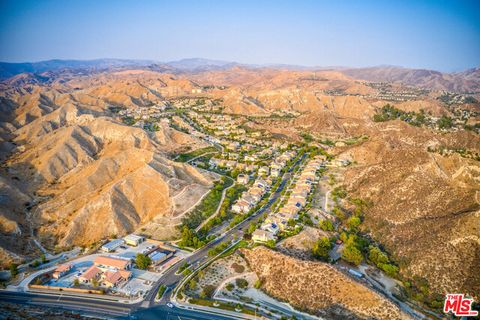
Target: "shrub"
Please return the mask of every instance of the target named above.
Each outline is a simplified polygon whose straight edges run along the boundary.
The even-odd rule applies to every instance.
[[[236,282],[236,285],[240,288],[244,289],[244,288],[248,287],[248,281],[242,278],[237,278],[235,282]]]
[[[320,228],[325,231],[332,231],[334,230],[334,226],[332,222],[329,220],[322,220],[320,223]]]
[[[9,267],[10,272],[12,277],[15,277],[18,273],[18,268],[17,264],[13,263],[11,263]]]
[[[215,286],[211,285],[207,285],[205,286],[204,286],[201,293],[200,292],[200,297],[203,298],[211,298],[213,295],[215,291]]]
[[[329,253],[331,249],[331,244],[328,238],[327,237],[323,237],[317,241],[314,245],[312,249],[312,255],[315,257],[324,261],[328,261]]]

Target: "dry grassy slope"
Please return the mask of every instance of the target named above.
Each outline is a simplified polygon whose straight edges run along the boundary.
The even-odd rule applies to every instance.
[[[477,161],[462,158],[457,155],[446,157],[426,152],[427,146],[445,145],[453,147],[461,146],[478,150],[480,139],[473,134],[464,132],[444,135],[409,126],[399,121],[378,125],[378,134],[370,136],[370,140],[360,145],[349,148],[343,152],[352,156],[360,164],[347,170],[345,178],[349,191],[355,195],[373,200],[373,207],[369,209],[365,217],[365,227],[372,232],[375,239],[385,244],[401,264],[401,272],[409,277],[418,276],[427,279],[433,292],[439,293],[455,291],[478,294],[480,287],[480,279],[478,271],[480,267],[480,167]]]
[[[364,79],[370,81],[382,82],[386,81],[399,82],[429,89],[462,92],[475,92],[479,90],[480,86],[480,68],[471,69],[456,73],[442,73],[437,71],[420,69],[410,69],[398,67],[376,67],[352,69],[347,69],[340,71],[344,74],[359,79]]]
[[[235,67],[229,70],[207,72],[187,76],[193,80],[205,84],[227,86],[227,89],[211,91],[211,95],[216,98],[222,98],[226,107],[226,111],[230,113],[251,114],[263,114],[270,110],[294,110],[302,112],[317,111],[329,103],[318,97],[319,93],[327,89],[338,89],[353,94],[364,94],[373,92],[373,89],[362,84],[358,83],[338,72],[334,71],[292,71],[268,69],[251,69]],[[338,104],[341,108],[342,101]]]
[[[23,215],[23,205],[31,200],[31,197],[21,191],[15,184],[16,181],[0,175],[0,243],[2,244],[0,247],[0,260],[2,264],[7,264],[11,262],[11,259],[18,256],[14,252],[32,253],[34,248],[25,242],[21,241],[21,239],[28,231],[28,229],[22,227],[26,222]]]
[[[325,263],[299,260],[268,249],[264,247],[257,247],[252,250],[245,249],[242,251],[250,267],[262,281],[262,288],[270,295],[278,299],[285,301],[298,308],[332,319],[404,319],[409,318],[400,312],[398,307],[368,288],[361,285],[352,280]]]
[[[294,257],[301,259],[309,260],[313,259],[312,250],[315,244],[320,238],[325,237],[330,238],[331,234],[320,229],[315,228],[306,226],[300,233],[294,236],[285,239],[278,243],[277,247],[281,252]]]
[[[40,233],[46,237],[53,233],[55,239],[61,239],[60,244],[67,245],[72,243],[81,244],[89,243],[113,234],[123,234],[134,231],[138,226],[146,223],[158,215],[171,216],[173,212],[171,199],[180,188],[189,184],[200,184],[207,185],[208,181],[201,175],[183,164],[172,163],[155,152],[133,148],[120,153],[104,154],[96,161],[77,172],[73,171],[62,178],[58,185],[39,191],[55,195],[52,199],[40,205],[36,212],[40,226]],[[167,183],[171,179],[177,179],[182,183],[174,188]],[[98,226],[98,221],[102,221],[101,227]]]
[[[161,124],[158,132],[147,132],[139,128],[129,127],[111,118],[108,108],[114,100],[116,105],[131,107],[165,103],[158,89],[166,89],[171,85],[188,91],[192,84],[185,80],[176,80],[169,75],[141,74],[102,74],[90,77],[67,79],[63,81],[55,80],[47,85],[29,84],[24,87],[9,88],[2,92],[2,109],[8,112],[9,123],[2,123],[2,137],[12,138],[18,147],[3,165],[5,178],[0,186],[3,193],[13,189],[16,196],[0,201],[2,233],[0,244],[13,252],[1,251],[11,257],[17,253],[24,254],[31,252],[30,229],[23,210],[26,202],[33,201],[40,203],[32,209],[35,220],[33,225],[39,237],[52,247],[57,241],[60,245],[87,244],[113,234],[121,235],[135,230],[157,216],[171,216],[174,196],[186,187],[196,190],[192,195],[197,198],[206,191],[211,183],[210,179],[188,165],[175,163],[166,159],[165,154],[188,148],[205,145],[197,139]],[[13,238],[17,238],[15,246],[11,244]]]

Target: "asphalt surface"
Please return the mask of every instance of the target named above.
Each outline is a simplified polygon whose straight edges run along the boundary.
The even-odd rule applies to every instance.
[[[133,319],[143,319],[148,320],[152,319],[179,320],[187,320],[191,319],[200,320],[231,320],[235,318],[209,313],[205,313],[198,311],[181,309],[176,307],[170,308],[165,305],[159,305],[154,307],[146,309],[141,310],[130,317]]]
[[[112,301],[88,299],[77,297],[49,294],[27,293],[20,292],[0,291],[0,300],[3,302],[7,302],[19,304],[27,304],[59,308],[82,311],[91,315],[105,317],[105,315],[109,315],[111,317],[127,317],[132,311],[131,306]]]
[[[264,213],[269,213],[272,205],[280,196],[280,194],[291,177],[292,169],[298,165],[306,156],[305,154],[294,164],[282,178],[281,183],[266,205],[238,225],[221,235],[174,266],[165,273],[149,292],[143,301],[135,304],[130,304],[93,298],[85,298],[73,296],[67,296],[56,293],[49,294],[0,291],[0,300],[13,303],[39,305],[82,311],[89,315],[112,318],[133,319],[197,319],[201,320],[206,319],[218,320],[233,319],[229,317],[193,310],[189,310],[165,306],[169,302],[172,290],[179,282],[183,278],[183,274],[177,274],[178,269],[186,261],[195,269],[209,259],[208,251],[222,242],[230,242],[243,237],[243,231],[250,223],[258,221]],[[168,288],[161,300],[156,303],[155,299],[158,289],[162,284]]]

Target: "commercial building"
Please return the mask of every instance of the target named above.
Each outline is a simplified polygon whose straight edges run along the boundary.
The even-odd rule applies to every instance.
[[[145,239],[144,237],[133,234],[130,234],[123,238],[123,239],[125,242],[127,244],[131,246],[137,246],[144,241],[145,241]]]
[[[132,261],[129,259],[125,259],[114,257],[101,256],[97,256],[94,261],[94,265],[99,268],[103,270],[127,270],[131,269],[132,265]]]
[[[126,242],[122,239],[116,239],[104,244],[101,248],[101,250],[108,253],[108,252],[112,252],[125,243]]]

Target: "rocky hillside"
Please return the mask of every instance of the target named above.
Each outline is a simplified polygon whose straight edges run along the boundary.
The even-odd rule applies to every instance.
[[[300,309],[307,310],[311,313],[331,319],[409,319],[395,305],[370,289],[352,280],[329,265],[324,263],[299,260],[268,249],[264,247],[256,247],[255,249],[242,251],[249,265],[262,282],[262,289],[275,298],[285,301]]]
[[[143,71],[130,71],[84,78],[78,77],[56,79],[48,84],[34,84],[12,85],[6,82],[2,94],[3,121],[1,125],[2,149],[2,171],[0,185],[3,196],[0,203],[1,231],[0,242],[4,255],[15,258],[36,250],[32,241],[34,237],[51,249],[55,246],[86,245],[113,235],[123,235],[133,231],[158,216],[172,217],[178,214],[176,202],[181,201],[183,206],[192,205],[209,189],[211,179],[187,164],[170,161],[166,154],[203,146],[204,142],[161,123],[157,131],[148,131],[141,128],[128,126],[116,119],[111,111],[111,107],[134,108],[150,105],[162,105],[170,92],[187,90],[191,84],[185,80],[176,80],[172,77]],[[182,195],[187,188],[191,190],[189,199],[185,199]],[[162,238],[160,234],[154,236]]]
[[[454,291],[467,292],[474,295],[480,291],[480,279],[476,271],[480,265],[480,258],[477,253],[480,247],[480,167],[477,160],[464,158],[457,154],[446,156],[427,151],[428,147],[434,148],[439,145],[455,148],[465,148],[478,151],[480,140],[478,136],[472,133],[435,134],[400,122],[379,125],[377,136],[362,144],[343,151],[359,163],[346,171],[345,180],[348,190],[356,196],[370,200],[373,204],[365,216],[365,229],[388,248],[400,265],[400,272],[407,277],[428,280],[430,294]]]
[[[432,70],[418,69],[412,69],[397,67],[382,66],[378,67],[364,68],[342,70],[341,72],[354,78],[377,82],[401,82],[407,85],[416,86],[433,90],[443,90],[457,92],[476,92],[480,91],[480,68],[475,68],[455,73],[444,73]]]

